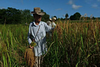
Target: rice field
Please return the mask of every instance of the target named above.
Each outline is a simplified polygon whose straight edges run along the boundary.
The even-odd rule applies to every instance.
[[[83,22],[85,23],[74,22],[76,23],[71,22],[71,24],[69,20],[67,21],[57,21],[56,23],[57,25],[53,32],[52,30],[52,34],[51,38],[47,33],[47,39],[48,51],[44,56],[44,58],[42,66],[45,67],[89,67],[98,66],[96,65],[100,64],[100,34],[100,22],[96,21],[91,21],[87,23]],[[27,49],[29,45],[27,40],[28,30],[29,26],[27,25],[20,24],[16,25],[0,25],[0,67],[28,67],[27,63],[25,61],[24,57],[25,49]]]

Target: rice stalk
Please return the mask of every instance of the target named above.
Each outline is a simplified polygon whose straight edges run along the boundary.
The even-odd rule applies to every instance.
[[[7,52],[8,61],[9,65],[8,63],[9,67],[11,67],[11,60],[9,54]]]
[[[84,51],[84,46],[82,34],[81,35],[81,41],[82,47],[82,51]]]
[[[6,55],[2,54],[3,59],[3,63],[4,67],[8,67],[7,61],[5,56]]]
[[[3,65],[3,62],[1,60],[0,63],[1,67],[5,67]]]
[[[13,45],[13,35],[11,31],[9,31],[10,40],[11,46],[12,50],[14,46]]]
[[[67,32],[68,34],[68,29],[69,21],[68,19],[66,27],[67,28]]]
[[[6,40],[7,44],[7,48],[8,50],[10,45],[8,39],[8,38]]]
[[[43,58],[47,55],[50,50],[51,46],[55,43],[53,42],[52,42],[48,49],[48,50],[44,56],[43,57]]]

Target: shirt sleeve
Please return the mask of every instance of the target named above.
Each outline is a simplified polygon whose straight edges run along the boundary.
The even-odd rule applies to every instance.
[[[56,25],[53,21],[53,25],[56,26]]]
[[[28,40],[28,42],[30,45],[32,41],[30,37],[31,31],[31,23],[29,26],[28,37],[27,36]]]
[[[44,24],[46,32],[50,32],[48,31],[55,29],[53,27],[49,26],[45,23]]]

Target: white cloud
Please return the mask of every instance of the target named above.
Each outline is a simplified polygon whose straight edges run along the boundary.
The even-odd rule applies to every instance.
[[[99,8],[99,6],[100,0],[94,0],[96,1],[92,0],[85,0],[85,2],[91,6],[93,7],[91,8]]]
[[[73,4],[72,7],[73,9],[77,9],[83,6]]]
[[[100,0],[96,0],[99,1],[100,1]]]
[[[6,9],[4,7],[0,7],[0,9]]]
[[[73,1],[71,0],[69,0],[68,4],[72,5],[73,3]]]
[[[71,5],[73,9],[78,9],[83,6],[78,5],[75,5],[73,0],[69,0],[68,4],[70,4]]]
[[[90,5],[94,3],[94,0],[85,0],[86,3]]]
[[[64,15],[61,16],[65,17],[65,13]]]
[[[99,6],[97,4],[93,4],[92,6],[93,8],[97,8]]]

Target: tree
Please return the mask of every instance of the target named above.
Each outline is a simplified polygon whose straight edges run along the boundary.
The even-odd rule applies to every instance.
[[[41,9],[41,13],[42,12],[46,13],[42,16],[42,21],[46,21],[44,22],[48,21],[50,16],[45,12]]]
[[[78,12],[77,12],[74,14],[75,20],[79,20],[81,16],[82,15]]]
[[[2,24],[6,23],[4,24],[14,24],[25,23],[23,24],[28,23],[29,23],[33,21],[34,19],[30,12],[30,10],[24,9],[26,10],[21,10],[14,8],[9,7],[6,9],[0,9],[0,23]],[[49,20],[49,16],[50,15],[46,14],[46,12],[43,13],[45,13],[43,17],[42,16],[42,21],[48,21]],[[42,12],[44,11],[42,10],[41,10]]]
[[[6,17],[7,19],[6,14],[6,9],[0,9],[0,23],[3,24],[5,23],[6,25]]]
[[[22,19],[21,23],[29,23],[33,21],[34,19],[31,15],[30,10],[26,9],[21,11]]]
[[[14,8],[8,7],[7,11],[6,12],[7,22],[5,23],[10,24],[14,24],[21,23],[21,14],[20,10]]]
[[[65,17],[66,21],[68,17],[68,13],[66,13]]]
[[[44,22],[48,21],[50,16],[49,15],[45,13],[42,17],[42,21],[46,21]]]
[[[75,20],[74,15],[71,15],[70,18],[70,20]]]
[[[82,15],[78,12],[74,13],[76,14],[70,16],[70,19],[73,20],[79,20],[81,16]]]

